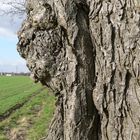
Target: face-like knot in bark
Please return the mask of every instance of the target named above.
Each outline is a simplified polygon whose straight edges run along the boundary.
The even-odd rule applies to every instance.
[[[33,76],[36,81],[40,81],[45,85],[49,86],[51,88],[55,91],[59,92],[62,88],[61,83],[62,72],[62,66],[64,62],[64,58],[65,52],[63,47],[62,32],[61,27],[57,26],[57,19],[50,5],[43,1],[30,1],[32,0],[28,1],[28,8],[27,6],[28,17],[26,21],[25,20],[18,34],[19,39],[18,46],[18,50],[21,56],[27,60],[27,65]]]

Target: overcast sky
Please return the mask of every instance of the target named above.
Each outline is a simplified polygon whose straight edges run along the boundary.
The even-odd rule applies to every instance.
[[[15,71],[22,72],[27,72],[28,70],[26,66],[26,64],[24,60],[20,57],[16,49],[16,45],[18,41],[17,36],[16,34],[21,25],[23,18],[21,19],[14,17],[6,15],[0,15],[0,72],[17,72]],[[9,8],[7,7],[2,5],[2,0],[0,2],[0,8]]]

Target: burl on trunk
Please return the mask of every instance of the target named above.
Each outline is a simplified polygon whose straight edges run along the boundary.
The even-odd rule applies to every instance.
[[[35,81],[39,81],[43,84],[52,89],[57,97],[56,110],[48,133],[45,139],[48,140],[140,140],[140,57],[140,10],[138,0],[64,0],[26,0],[26,7],[27,17],[18,33],[19,40],[18,45],[18,50],[21,56],[27,60],[27,65],[32,73]]]

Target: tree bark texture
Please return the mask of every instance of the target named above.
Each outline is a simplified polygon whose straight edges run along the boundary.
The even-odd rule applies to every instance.
[[[138,1],[132,0],[62,0],[27,0],[26,3],[27,18],[23,23],[18,35],[19,39],[18,46],[18,50],[21,56],[27,60],[27,64],[32,73],[35,81],[39,81],[48,87],[52,89],[57,97],[56,109],[46,140],[140,140],[140,68],[139,64],[140,42],[140,10]]]

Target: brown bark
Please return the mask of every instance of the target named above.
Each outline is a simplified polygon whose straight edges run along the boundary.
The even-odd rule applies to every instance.
[[[139,64],[140,42],[139,35],[140,37],[140,16],[139,12],[137,8],[138,4],[136,5],[135,1],[129,0],[123,1],[101,2],[93,2],[98,8],[90,13],[90,25],[94,39],[96,43],[96,73],[97,77],[96,86],[93,92],[93,98],[100,114],[101,118],[102,140],[127,140],[140,139],[140,130],[139,120],[140,108],[139,100],[140,96],[139,77],[140,68]]]
[[[105,1],[99,0],[62,0],[64,1],[50,0],[46,1],[42,0],[27,0],[27,18],[19,32],[19,36],[18,51],[27,61],[28,66],[34,76],[35,80],[40,81],[45,85],[51,88],[54,92],[58,99],[55,114],[48,133],[46,140],[119,140],[138,139],[140,138],[139,117],[140,111],[139,107],[140,103],[139,84],[139,45],[140,41],[139,37],[140,17],[138,5],[137,1],[127,0],[109,0]]]

